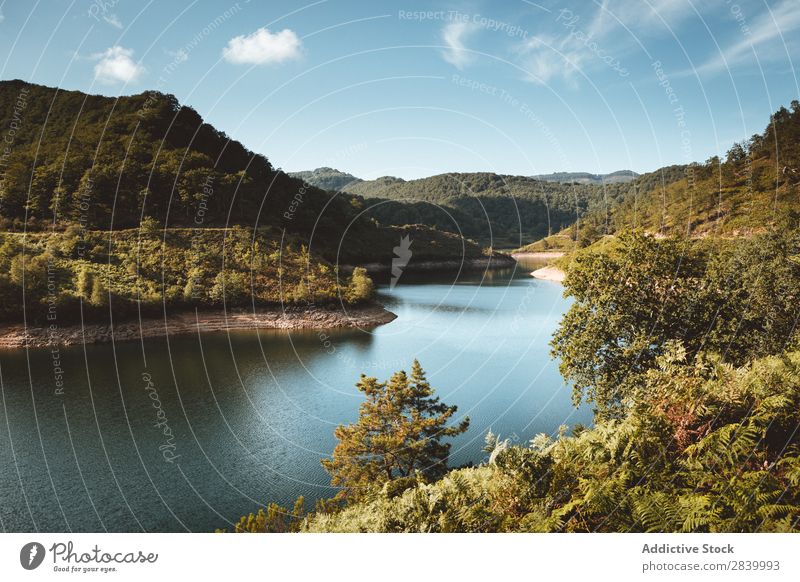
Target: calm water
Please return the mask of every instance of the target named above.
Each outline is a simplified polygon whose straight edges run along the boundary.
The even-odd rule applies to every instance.
[[[334,494],[319,461],[335,447],[334,426],[355,420],[360,399],[354,384],[362,372],[384,378],[418,357],[442,399],[473,419],[470,430],[454,441],[450,465],[484,461],[483,440],[487,429],[522,442],[541,432],[553,433],[561,424],[590,423],[590,411],[573,409],[555,362],[549,359],[547,343],[567,305],[557,284],[532,280],[529,265],[510,271],[471,275],[454,282],[452,275],[402,280],[394,290],[382,289],[380,299],[400,317],[392,323],[370,331],[242,332],[154,340],[62,349],[60,356],[65,379],[64,395],[55,395],[53,360],[49,350],[0,352],[2,391],[0,412],[0,526],[3,530],[88,531],[211,531],[272,500],[287,504],[300,494],[310,500]],[[161,418],[150,396],[157,396],[161,405]],[[175,434],[170,442],[162,432],[166,426]],[[176,457],[166,463],[164,453]]]

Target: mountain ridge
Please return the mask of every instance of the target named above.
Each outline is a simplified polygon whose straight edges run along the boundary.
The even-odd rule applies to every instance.
[[[527,176],[520,174],[498,174],[491,172],[445,172],[415,179],[407,179],[390,175],[382,176],[372,179],[364,179],[331,167],[324,166],[309,170],[289,172],[290,176],[300,179],[313,186],[328,190],[340,190],[347,191],[348,186],[366,182],[410,182],[432,178],[443,175],[452,175],[482,173],[488,173],[500,176],[522,176],[541,181],[562,183],[603,184],[625,182],[629,182],[642,175],[631,170],[620,170],[604,174],[596,174],[588,172],[556,172]]]

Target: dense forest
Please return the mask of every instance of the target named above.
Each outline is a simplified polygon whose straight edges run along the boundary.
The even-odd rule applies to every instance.
[[[382,226],[364,211],[364,200],[358,196],[323,191],[273,168],[265,157],[252,152],[203,121],[196,111],[177,102],[176,97],[153,91],[116,99],[40,86],[18,81],[0,81],[0,126],[9,128],[0,160],[0,320],[42,322],[49,310],[58,309],[61,321],[76,319],[82,311],[89,318],[108,313],[110,304],[117,315],[170,307],[256,306],[273,304],[359,302],[370,298],[354,290],[372,288],[359,284],[363,271],[353,281],[352,265],[369,262],[390,263],[401,237],[411,235],[415,241],[415,260],[481,258],[483,251],[474,241],[419,225]]]
[[[391,260],[393,246],[406,234],[415,238],[415,258],[481,257],[481,248],[464,235],[498,246],[544,236],[569,242],[564,293],[573,300],[550,344],[576,402],[594,407],[595,423],[513,445],[500,435],[486,434],[486,462],[476,467],[449,468],[447,438],[468,430],[469,422],[437,398],[419,362],[383,381],[364,375],[357,384],[365,399],[357,422],[337,428],[338,449],[324,463],[340,493],[307,515],[302,500],[289,511],[273,505],[241,520],[236,531],[800,531],[800,210],[797,199],[800,165],[800,102],[773,115],[765,132],[731,148],[724,160],[664,168],[626,183],[591,185],[550,183],[519,176],[449,174],[409,182],[391,178],[348,185],[349,192],[327,192],[277,170],[264,158],[225,136],[171,96],[155,92],[115,99],[9,81],[0,83],[0,123],[8,129],[0,160],[0,319],[44,322],[54,307],[65,320],[108,314],[191,306],[352,303],[368,300],[373,286],[362,268],[340,273],[339,264]]]
[[[365,181],[329,168],[320,168],[314,171],[293,174],[310,183],[329,190],[340,190],[363,197],[368,214],[384,225],[423,224],[469,237],[494,248],[518,248],[531,241],[555,234],[574,225],[591,212],[600,214],[631,197],[631,192],[647,192],[660,188],[683,177],[682,172],[670,167],[642,176],[626,171],[605,175],[566,173],[535,177],[502,175],[491,173],[454,173],[407,181],[396,177],[386,177]]]
[[[307,236],[320,218],[318,236],[337,236],[336,224],[349,222],[357,213],[353,197],[333,197],[275,170],[265,157],[255,154],[206,123],[194,109],[180,105],[174,96],[151,91],[117,99],[27,84],[20,81],[0,82],[0,124],[10,126],[16,114],[20,119],[3,171],[0,214],[5,229],[36,231],[78,222],[84,228],[106,230],[137,227],[144,217],[153,218],[161,227],[228,226],[232,225],[285,227],[292,233]],[[302,204],[292,204],[299,192]]]
[[[349,185],[347,191],[363,196],[377,219],[385,224],[420,223],[433,225],[440,229],[463,233],[493,247],[515,248],[525,241],[559,231],[577,220],[592,204],[597,203],[601,192],[595,188],[581,185],[568,185],[539,181],[520,176],[505,176],[488,173],[469,174],[444,174],[418,180],[405,181],[398,178],[386,178]]]

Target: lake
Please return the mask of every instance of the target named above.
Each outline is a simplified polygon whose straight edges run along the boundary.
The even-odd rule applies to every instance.
[[[355,421],[361,398],[354,385],[362,372],[385,380],[394,370],[409,369],[413,357],[419,359],[443,402],[458,405],[458,415],[471,417],[471,429],[453,441],[450,466],[485,461],[482,449],[487,429],[521,443],[540,433],[555,433],[561,424],[591,423],[591,411],[572,407],[569,392],[549,355],[549,340],[568,304],[559,284],[531,279],[527,273],[535,266],[522,263],[516,268],[485,273],[404,275],[393,289],[381,286],[378,299],[399,316],[394,322],[371,330],[282,331],[217,333],[111,344],[61,348],[58,357],[64,380],[63,395],[57,394],[53,355],[50,350],[0,351],[0,529],[10,531],[213,531],[273,500],[289,505],[300,494],[310,501],[335,494],[319,461],[336,446],[333,431],[338,424]],[[165,428],[175,436],[167,440]]]

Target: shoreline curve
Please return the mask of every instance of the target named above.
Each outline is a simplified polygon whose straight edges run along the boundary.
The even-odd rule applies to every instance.
[[[61,326],[25,326],[21,324],[0,324],[0,349],[40,348],[136,340],[147,338],[183,335],[218,331],[272,329],[320,329],[373,327],[393,321],[397,316],[379,304],[373,303],[346,309],[337,308],[267,308],[256,310],[243,310],[187,311],[171,314],[164,318],[146,318],[136,321],[127,321],[113,324],[97,324]]]

